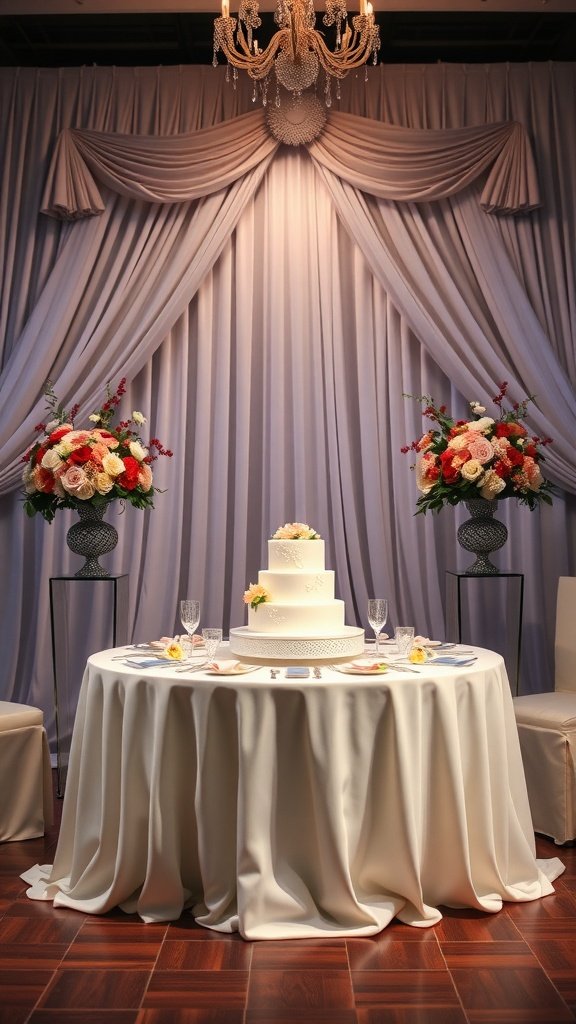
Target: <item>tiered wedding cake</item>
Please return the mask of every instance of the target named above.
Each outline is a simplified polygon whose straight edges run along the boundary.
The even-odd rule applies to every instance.
[[[248,609],[248,626],[230,630],[230,647],[234,655],[260,661],[302,661],[343,660],[364,653],[364,630],[344,625],[345,606],[343,601],[335,598],[334,571],[325,569],[325,542],[307,524],[293,523],[280,528],[268,542],[268,569],[258,571],[258,584],[251,584],[243,597]]]

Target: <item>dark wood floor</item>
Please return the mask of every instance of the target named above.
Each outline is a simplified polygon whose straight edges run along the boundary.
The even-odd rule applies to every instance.
[[[539,837],[537,843],[539,857],[560,856],[566,866],[553,895],[528,904],[507,904],[499,914],[447,910],[439,926],[422,930],[395,923],[373,938],[245,942],[237,936],[223,936],[196,926],[189,914],[171,924],[147,925],[118,911],[99,918],[28,900],[19,873],[34,864],[52,862],[58,827],[41,840],[0,844],[0,1024],[241,1024],[527,1024],[576,1021],[576,847],[560,848]]]

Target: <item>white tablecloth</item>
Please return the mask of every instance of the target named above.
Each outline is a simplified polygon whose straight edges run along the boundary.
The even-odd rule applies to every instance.
[[[187,906],[202,925],[224,932],[237,930],[248,939],[373,934],[395,918],[422,928],[440,921],[442,904],[498,911],[504,901],[531,901],[554,891],[550,881],[564,869],[559,859],[536,862],[533,833],[508,679],[500,654],[480,650],[472,667],[424,666],[417,676],[392,671],[384,676],[352,677],[323,667],[321,680],[271,679],[267,668],[237,677],[180,674],[171,668],[132,669],[115,659],[119,651],[100,652],[89,659],[82,685],[74,732],[59,842],[53,865],[31,869],[29,896],[99,915],[118,905],[148,922],[176,919]]]

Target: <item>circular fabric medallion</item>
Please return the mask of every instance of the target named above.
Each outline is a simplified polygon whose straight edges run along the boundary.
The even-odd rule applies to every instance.
[[[323,130],[326,120],[326,112],[324,106],[315,95],[311,94],[294,99],[291,98],[278,107],[272,104],[267,109],[267,122],[270,130],[274,137],[284,144],[296,146],[312,142]]]

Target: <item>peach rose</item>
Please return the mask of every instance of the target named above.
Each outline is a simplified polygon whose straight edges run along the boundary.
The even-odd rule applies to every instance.
[[[481,463],[478,459],[469,459],[461,468],[461,474],[464,479],[470,482],[476,482],[483,473],[483,467]]]
[[[104,472],[98,472],[95,477],[95,487],[98,493],[102,495],[109,493],[114,486],[114,479]]]
[[[489,470],[482,479],[482,483],[479,489],[480,496],[488,500],[495,499],[500,492],[504,489],[506,485],[504,480],[495,472],[493,470]]]
[[[141,463],[139,467],[138,478],[138,484],[144,492],[148,492],[152,485],[152,480],[153,478],[150,466],[146,463]]]

